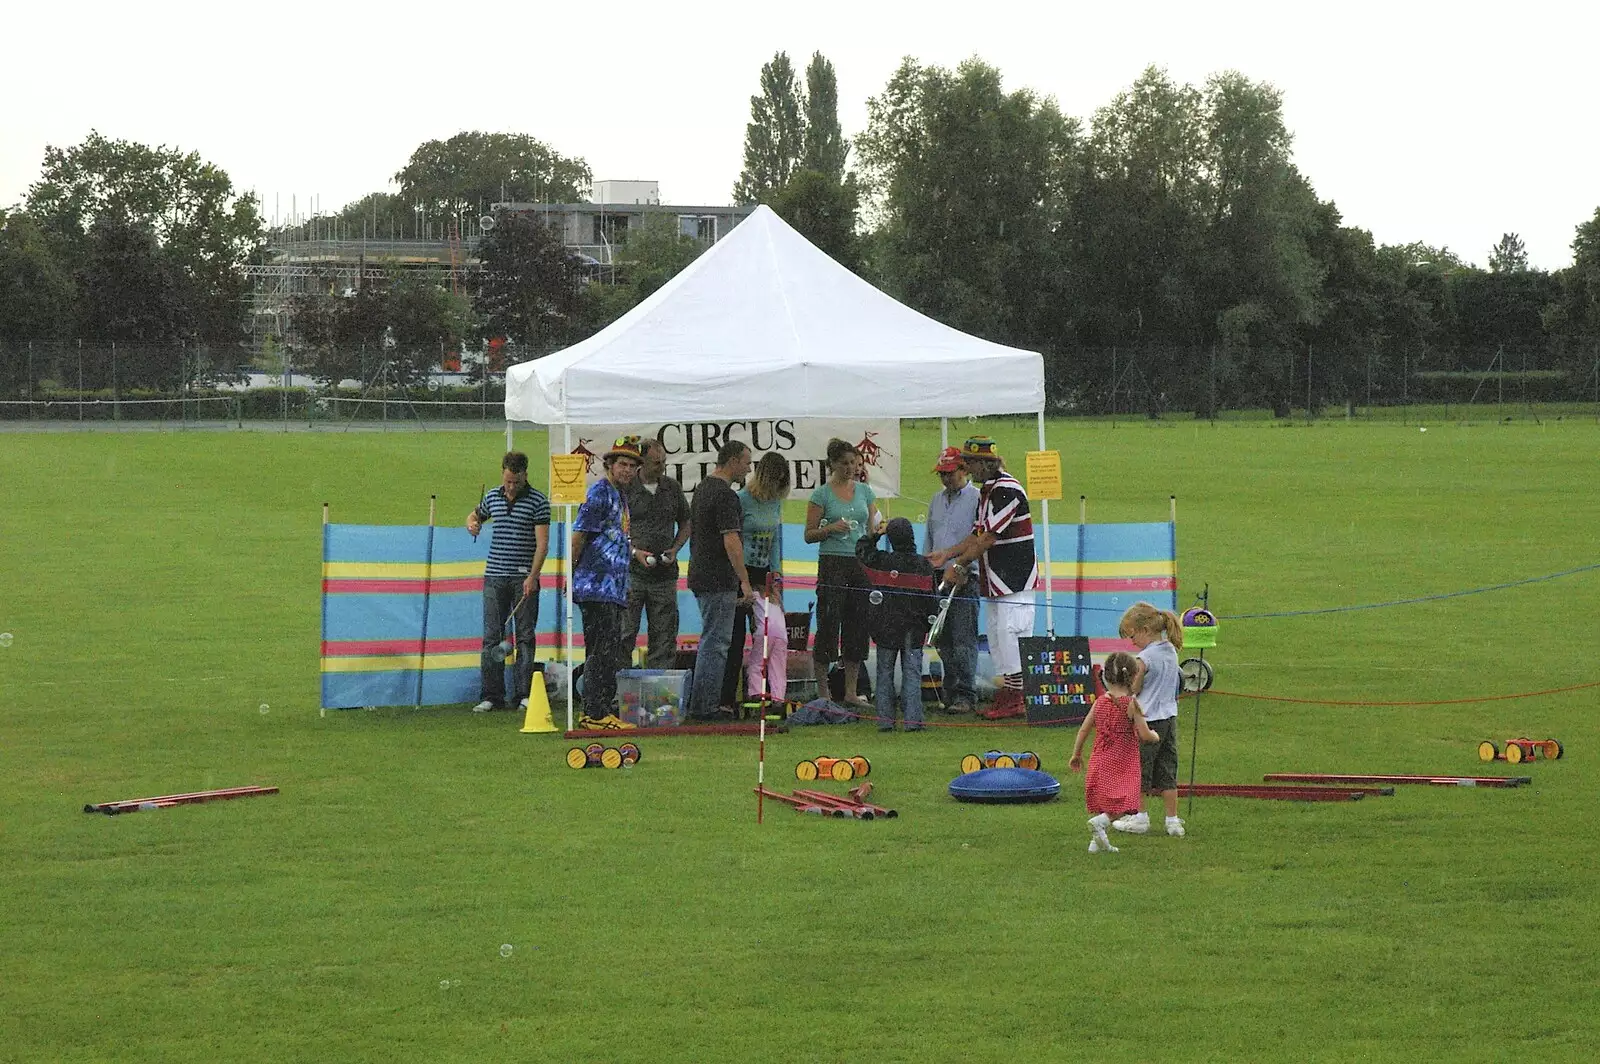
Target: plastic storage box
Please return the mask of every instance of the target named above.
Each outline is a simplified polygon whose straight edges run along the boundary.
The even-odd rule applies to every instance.
[[[692,670],[625,669],[617,673],[617,694],[620,717],[625,721],[643,727],[678,725],[682,720],[689,696]]]

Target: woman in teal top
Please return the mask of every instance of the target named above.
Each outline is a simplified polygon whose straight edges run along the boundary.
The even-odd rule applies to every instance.
[[[781,573],[782,557],[782,523],[783,505],[789,491],[790,474],[788,461],[777,452],[768,452],[756,465],[748,486],[737,493],[743,513],[742,538],[746,567]],[[751,587],[756,587],[756,577],[751,577]]]
[[[817,582],[817,634],[814,649],[818,677],[826,677],[829,663],[838,658],[843,676],[843,697],[846,704],[867,705],[867,700],[857,694],[859,671],[868,649],[868,609],[866,580],[854,551],[859,537],[878,528],[879,518],[873,491],[860,477],[861,457],[856,447],[837,437],[829,442],[826,453],[830,471],[829,480],[814,491],[808,504],[804,536],[807,543],[819,543]]]
[[[745,561],[751,587],[761,598],[768,574],[782,572],[782,509],[791,484],[789,462],[778,452],[766,452],[755,465],[746,488],[737,492],[742,511],[741,535]],[[723,682],[721,705],[738,705],[737,688],[743,672],[743,653],[751,612],[749,605],[742,605],[736,610]]]

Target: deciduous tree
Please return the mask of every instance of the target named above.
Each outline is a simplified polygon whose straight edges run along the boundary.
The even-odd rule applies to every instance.
[[[800,89],[788,53],[779,51],[760,71],[760,93],[751,97],[751,118],[746,131],[743,169],[733,191],[735,204],[753,204],[782,188],[800,164],[805,147],[805,121]]]
[[[868,101],[869,125],[856,142],[875,232],[867,275],[913,306],[956,327],[1000,342],[1044,345],[1062,338],[1053,236],[1061,223],[1072,162],[1079,148],[1077,122],[1062,115],[1054,102],[1025,89],[1006,93],[998,69],[970,59],[951,71],[906,59],[881,94]]]
[[[859,240],[856,231],[858,192],[852,178],[842,182],[829,174],[806,169],[796,172],[782,189],[768,196],[766,200],[775,212],[813,244],[849,269],[857,269],[860,261]]]
[[[495,226],[480,241],[478,253],[483,266],[476,279],[475,303],[484,336],[507,338],[532,353],[546,353],[570,339],[573,316],[577,308],[585,268],[577,256],[564,246],[559,236],[534,213],[499,211]]]
[[[561,155],[530,135],[472,131],[459,133],[446,140],[430,140],[420,145],[393,179],[400,186],[399,199],[408,206],[421,206],[424,214],[436,222],[480,216],[492,203],[504,201],[555,203],[579,202],[587,196],[592,182],[590,167],[582,158]]]
[[[818,51],[807,66],[804,117],[804,148],[799,168],[826,175],[839,185],[844,182],[849,145],[842,133],[837,111],[837,81],[834,66]]]
[[[9,213],[0,210],[0,342],[20,343],[69,338],[72,334],[76,291],[70,266],[60,248],[27,212]]]
[[[246,286],[242,268],[261,240],[261,224],[254,196],[236,193],[226,172],[192,152],[109,139],[93,131],[82,144],[66,149],[47,147],[41,177],[28,190],[27,211],[82,270],[94,256],[132,255],[163,275],[138,281],[171,293],[142,310],[138,301],[111,292],[96,296],[96,287],[120,278],[108,273],[91,285],[80,275],[78,288],[85,298],[119,306],[115,312],[90,309],[85,318],[97,328],[115,326],[120,332],[212,343],[236,342],[242,335]],[[137,234],[143,234],[149,244],[136,252]]]
[[[1490,251],[1488,262],[1490,273],[1514,273],[1527,270],[1529,266],[1525,243],[1517,233],[1505,233]]]

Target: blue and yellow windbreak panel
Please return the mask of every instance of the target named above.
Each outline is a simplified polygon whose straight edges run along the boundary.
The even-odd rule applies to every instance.
[[[490,535],[474,539],[463,529],[420,526],[325,525],[323,565],[322,705],[328,708],[465,703],[479,698],[482,636],[482,579]],[[1086,635],[1096,656],[1134,647],[1116,634],[1121,614],[1136,601],[1148,601],[1166,610],[1178,608],[1175,525],[1164,523],[1051,525],[1051,564],[1044,566],[1042,526],[1036,526],[1036,546],[1041,555],[1041,580],[1048,579],[1052,597],[1047,610],[1041,588],[1035,613],[1035,634]],[[551,525],[550,556],[542,573],[536,641],[539,659],[583,660],[582,625],[575,625],[570,653],[563,655],[565,612],[561,583],[567,534],[563,523]],[[800,525],[784,526],[785,609],[794,613],[814,610],[818,547],[805,543]],[[684,550],[678,587],[680,635],[700,633],[699,609],[685,582],[688,551]],[[918,544],[923,542],[924,526],[916,525]]]
[[[483,533],[476,541],[461,527],[325,525],[322,584],[321,704],[328,709],[378,705],[431,705],[478,701],[481,677],[483,574],[490,536]],[[561,559],[546,561],[539,597],[539,628],[547,631],[559,616]],[[552,554],[564,539],[552,525]]]

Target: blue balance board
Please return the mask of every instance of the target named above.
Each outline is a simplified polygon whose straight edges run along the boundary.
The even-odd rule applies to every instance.
[[[1024,803],[1050,801],[1058,797],[1061,785],[1054,777],[1043,771],[1013,767],[984,768],[958,777],[949,784],[950,795],[960,801],[988,803]]]

